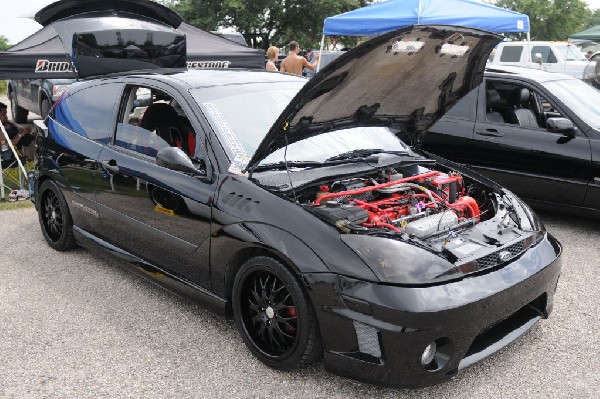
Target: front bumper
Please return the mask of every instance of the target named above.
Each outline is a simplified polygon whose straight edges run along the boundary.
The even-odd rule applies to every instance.
[[[552,236],[546,235],[540,243],[527,251],[516,260],[500,269],[441,285],[426,287],[401,287],[372,283],[332,274],[305,274],[305,280],[311,288],[311,296],[316,309],[325,351],[324,356],[325,367],[331,372],[351,378],[378,384],[412,388],[437,384],[453,377],[460,370],[491,354],[511,342],[531,328],[539,319],[547,317],[552,310],[553,298],[561,268],[560,260],[561,246]],[[422,362],[422,353],[431,342],[436,342],[438,351],[433,361],[425,366]]]

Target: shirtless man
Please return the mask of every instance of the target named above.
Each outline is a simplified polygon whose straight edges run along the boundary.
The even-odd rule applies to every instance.
[[[280,71],[294,74],[302,77],[302,71],[304,67],[305,67],[313,71],[315,70],[318,64],[319,54],[316,55],[314,61],[310,63],[303,57],[298,55],[299,49],[298,42],[292,41],[289,45],[289,53],[287,57],[281,62]]]

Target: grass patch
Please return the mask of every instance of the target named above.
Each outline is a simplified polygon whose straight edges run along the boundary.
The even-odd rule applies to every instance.
[[[0,211],[19,209],[31,208],[33,207],[33,203],[29,200],[23,200],[25,201],[7,202],[0,202]]]
[[[5,80],[0,80],[0,94],[6,94],[7,86],[7,84]]]

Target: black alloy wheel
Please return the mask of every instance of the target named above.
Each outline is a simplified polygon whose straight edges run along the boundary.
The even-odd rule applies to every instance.
[[[41,184],[39,192],[38,215],[40,224],[44,237],[49,245],[56,250],[62,251],[70,249],[76,246],[73,235],[72,224],[72,219],[65,200],[57,185],[52,180],[46,180]]]
[[[236,324],[247,346],[257,358],[270,367],[283,370],[288,370],[311,363],[322,355],[322,347],[315,312],[307,295],[291,272],[279,262],[267,257],[256,257],[246,262],[239,271],[234,282],[233,293],[233,307]]]

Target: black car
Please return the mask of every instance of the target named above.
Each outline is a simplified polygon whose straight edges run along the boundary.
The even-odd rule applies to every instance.
[[[579,80],[566,75],[513,67],[499,67],[486,70],[484,82],[455,105],[439,122],[432,126],[424,139],[423,148],[444,157],[464,164],[508,188],[536,208],[574,213],[586,216],[600,217],[600,92]]]
[[[51,111],[39,140],[37,166],[31,180],[42,233],[50,246],[63,251],[77,244],[106,255],[161,285],[233,317],[246,346],[261,362],[278,369],[292,369],[322,358],[327,369],[338,374],[375,383],[414,387],[442,382],[516,339],[551,311],[560,270],[561,247],[527,205],[509,191],[455,163],[423,156],[398,139],[393,130],[420,135],[456,102],[481,82],[487,54],[499,40],[495,35],[476,30],[444,26],[418,26],[379,36],[340,57],[309,81],[295,76],[264,71],[216,70],[141,73],[95,79],[74,84]]]

